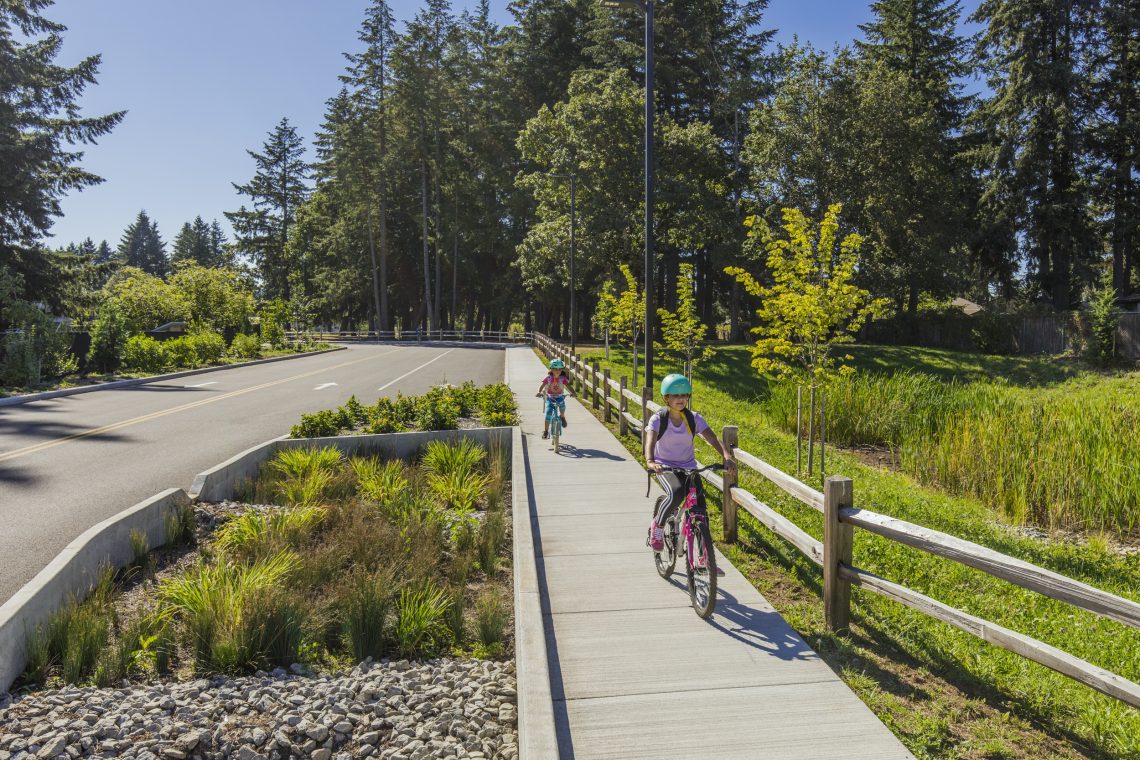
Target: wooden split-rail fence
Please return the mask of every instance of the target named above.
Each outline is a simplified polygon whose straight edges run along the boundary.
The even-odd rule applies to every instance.
[[[737,537],[738,507],[743,509],[822,568],[825,617],[831,631],[847,630],[850,618],[850,590],[852,585],[888,598],[1006,650],[1043,665],[1135,707],[1140,707],[1140,685],[1045,643],[943,603],[921,593],[856,567],[853,563],[853,536],[855,527],[967,566],[1004,580],[1140,630],[1140,604],[963,539],[853,506],[853,481],[847,477],[829,476],[821,493],[738,446],[738,426],[724,426],[721,440],[732,449],[737,463],[748,467],[788,494],[824,515],[824,534],[821,542],[737,484],[736,473],[704,473],[704,477],[722,493],[724,541],[734,543]],[[625,376],[615,382],[608,369],[599,373],[597,360],[590,363],[540,333],[534,333],[534,345],[548,356],[560,358],[566,363],[580,399],[601,411],[607,424],[616,418],[620,435],[641,434],[653,414],[662,407],[652,401],[651,389],[630,390]]]
[[[290,339],[301,339],[306,337],[322,341],[444,341],[467,342],[520,343],[531,342],[531,334],[506,331],[425,329],[411,329],[380,331],[371,330],[363,331],[286,331],[286,337]]]

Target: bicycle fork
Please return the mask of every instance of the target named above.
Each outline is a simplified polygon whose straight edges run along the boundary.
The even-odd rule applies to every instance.
[[[685,511],[685,518],[682,522],[682,537],[686,551],[687,561],[691,567],[696,568],[707,567],[707,559],[704,554],[708,547],[702,547],[702,553],[700,557],[693,557],[693,533],[692,524],[694,520],[699,518],[690,510],[698,504],[696,488],[690,487],[682,507]]]

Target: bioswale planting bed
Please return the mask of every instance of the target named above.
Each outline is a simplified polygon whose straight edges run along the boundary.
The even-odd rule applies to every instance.
[[[107,567],[85,600],[74,599],[27,633],[27,668],[0,712],[0,757],[8,758],[109,755],[132,757],[512,757],[517,756],[511,556],[512,430],[484,429],[273,441],[199,477],[198,484],[215,493],[219,483],[232,484],[230,497],[173,510],[167,519],[167,546],[152,553],[141,533],[132,534],[132,561],[119,572]],[[476,424],[480,405],[451,398],[463,391],[449,389],[430,394],[433,407],[445,397],[461,411],[451,426]]]

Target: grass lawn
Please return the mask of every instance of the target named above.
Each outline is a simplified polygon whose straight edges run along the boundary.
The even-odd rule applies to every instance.
[[[837,637],[826,630],[820,598],[822,579],[816,567],[742,511],[738,544],[721,547],[789,621],[918,757],[945,758],[1140,757],[1140,712],[1051,671],[879,597],[857,590],[853,594],[852,633]],[[962,566],[859,531],[855,533],[854,564],[986,619],[1039,639],[1135,681],[1140,680],[1140,632],[1019,588]],[[1099,535],[1080,543],[1024,537],[979,499],[949,495],[903,474],[865,465],[856,456],[828,451],[828,472],[853,478],[856,505],[965,538],[1126,597],[1140,600],[1140,554],[1121,554]],[[740,427],[740,446],[787,472],[795,472],[795,437],[774,426],[764,408],[769,388],[749,366],[747,347],[726,347],[696,371],[694,405],[716,429],[731,423]],[[1053,365],[1049,360],[1000,358],[895,347],[853,347],[860,366],[927,372],[943,379],[982,380],[1002,372],[1013,383],[1032,388],[1099,382],[1076,364]],[[815,535],[822,537],[822,517],[744,469],[741,485]],[[629,374],[628,354],[612,351],[611,375]],[[659,360],[656,385],[672,368]],[[636,437],[623,441],[632,452],[639,450]],[[804,479],[820,489],[820,477]],[[601,359],[601,350],[586,355]]]

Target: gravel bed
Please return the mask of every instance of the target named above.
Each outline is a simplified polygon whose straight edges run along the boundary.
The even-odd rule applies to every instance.
[[[518,755],[515,672],[513,662],[447,659],[425,661],[366,661],[345,674],[313,676],[282,670],[236,678],[222,677],[120,689],[68,688],[17,697],[0,694],[0,760],[43,758],[114,757],[154,760],[237,758],[244,760],[303,757],[319,760],[347,760],[358,757],[405,759],[462,757],[515,759]]]

